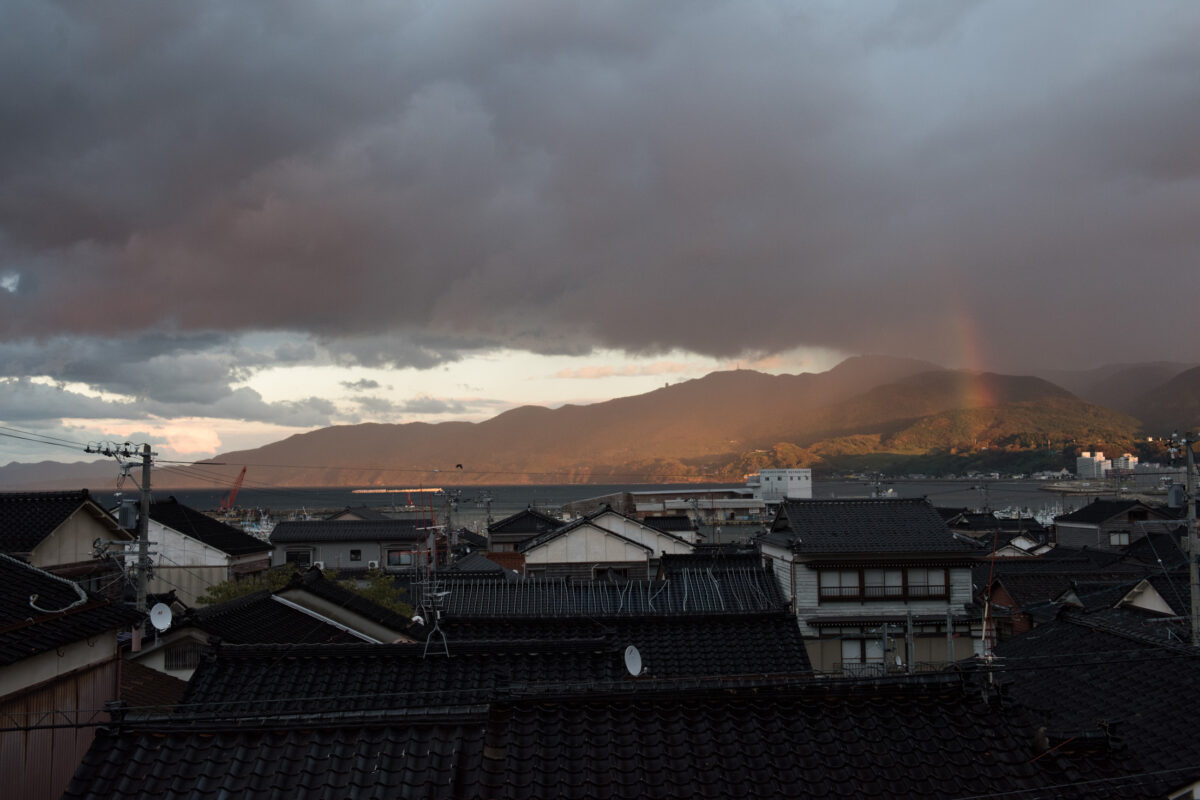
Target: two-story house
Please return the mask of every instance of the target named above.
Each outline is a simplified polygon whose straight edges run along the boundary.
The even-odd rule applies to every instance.
[[[1167,510],[1153,507],[1136,500],[1107,500],[1099,499],[1075,511],[1055,518],[1054,525],[1056,543],[1070,547],[1086,547],[1110,550],[1119,550],[1143,537],[1150,531],[1164,531],[1164,522],[1173,519]]]
[[[191,606],[211,585],[263,572],[270,567],[271,544],[208,516],[172,498],[151,503],[147,538],[152,542],[150,558],[154,566],[149,588],[152,593],[164,593],[174,590],[178,599]]]
[[[971,570],[978,548],[954,535],[936,510],[924,499],[864,499],[860,500],[799,500],[783,502],[769,532],[760,537],[760,552],[792,606],[815,668],[818,672],[859,674],[901,670],[911,671],[971,656],[979,647],[980,629],[966,609],[972,600]]]
[[[677,535],[654,528],[636,519],[604,507],[524,543],[518,551],[525,556],[525,574],[532,577],[568,577],[586,580],[605,576],[641,580],[657,575],[660,557],[665,554],[683,554],[692,552],[696,544]]]
[[[426,519],[340,520],[284,521],[275,526],[270,536],[274,565],[292,564],[298,567],[316,566],[345,573],[375,569],[397,573],[415,571],[422,553],[428,554],[432,534],[436,533],[434,523]],[[443,537],[437,537],[438,564],[446,562],[446,545]]]
[[[102,593],[114,599],[119,599],[125,582],[121,562],[122,542],[132,542],[134,535],[121,529],[116,520],[95,501],[87,489],[76,491],[0,493],[0,552],[79,583],[85,590]]]

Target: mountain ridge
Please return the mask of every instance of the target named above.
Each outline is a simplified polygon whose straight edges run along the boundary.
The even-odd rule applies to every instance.
[[[639,394],[586,405],[519,406],[480,422],[361,423],[320,428],[251,449],[225,452],[199,463],[206,477],[187,484],[174,472],[155,477],[156,486],[167,488],[230,483],[243,463],[251,468],[255,483],[288,486],[390,486],[421,483],[462,484],[706,481],[740,480],[742,473],[767,466],[805,466],[833,470],[853,459],[874,456],[939,459],[1006,453],[1030,463],[1069,463],[1074,451],[1086,449],[1136,449],[1144,424],[1128,414],[1087,401],[1044,377],[946,369],[922,360],[859,355],[825,372],[775,375],[748,370],[722,371]],[[1175,372],[1174,365],[1149,364],[1142,374],[1172,374],[1164,385],[1143,392],[1159,417],[1175,412],[1172,399],[1200,396],[1200,368]],[[1139,365],[1124,365],[1092,374],[1115,380],[1139,370]],[[0,486],[12,487],[14,474],[0,471]]]

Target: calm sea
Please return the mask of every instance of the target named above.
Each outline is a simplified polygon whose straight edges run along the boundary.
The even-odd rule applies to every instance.
[[[1087,504],[1093,497],[1078,495],[1063,496],[1042,490],[1044,483],[1036,481],[890,480],[877,485],[867,481],[814,481],[814,496],[818,498],[841,498],[870,497],[876,490],[903,498],[928,497],[935,505],[959,508],[1027,509],[1033,512],[1069,512]],[[540,485],[460,487],[455,518],[465,524],[487,515],[487,498],[491,497],[491,514],[496,520],[530,506],[554,511],[566,503],[626,490],[697,490],[725,488],[730,484],[672,484],[660,486],[640,485]],[[277,519],[297,512],[335,509],[365,505],[383,509],[421,503],[419,493],[355,493],[349,488],[264,488],[242,487],[236,504],[243,509],[259,509]],[[169,491],[184,504],[203,510],[216,509],[226,492],[215,489]],[[106,502],[114,498],[110,495],[100,495]],[[439,512],[444,502],[438,500]]]

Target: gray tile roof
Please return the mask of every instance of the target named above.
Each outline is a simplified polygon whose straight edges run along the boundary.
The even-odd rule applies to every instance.
[[[1065,612],[1056,619],[995,647],[1001,668],[998,679],[1011,684],[1010,697],[1042,717],[1046,726],[1071,731],[1098,731],[1106,727],[1138,761],[1156,784],[1158,797],[1200,778],[1200,742],[1195,735],[1195,722],[1200,716],[1200,693],[1191,688],[1200,683],[1200,656],[1187,647],[1165,641],[1164,624],[1147,615],[1127,610],[1110,610],[1093,614]]]
[[[74,606],[81,598],[74,584],[5,555],[0,555],[0,584],[5,588],[0,594],[0,666],[4,666],[64,645],[88,639],[106,632],[129,629],[144,616],[125,606],[114,604],[93,595],[87,595],[87,601]],[[36,609],[29,603],[36,594]]]
[[[663,581],[632,581],[622,584],[594,581],[574,583],[559,579],[527,579],[519,582],[455,579],[448,573],[442,573],[446,598],[445,612],[448,617],[619,616],[760,612],[781,610],[785,605],[776,581],[764,568],[759,566],[718,571],[684,569]]]
[[[791,500],[783,504],[765,540],[780,543],[802,554],[830,554],[915,553],[971,556],[976,550],[975,546],[957,540],[938,511],[924,499],[859,499],[855,500]]]
[[[277,711],[262,719],[219,718],[198,724],[161,719],[102,729],[69,786],[64,798],[175,797],[199,800],[234,797],[576,798],[580,800],[619,798],[788,798],[920,797],[935,800],[968,797],[1128,798],[1145,796],[1128,778],[1132,766],[1104,742],[1085,749],[1068,743],[1049,751],[1037,746],[1032,718],[1008,704],[988,701],[978,688],[951,677],[867,684],[789,681],[742,688],[710,680],[688,689],[624,681],[633,692],[597,689],[527,697],[516,691],[485,705],[437,708],[434,694],[424,694],[424,707],[402,713],[340,713],[289,725]],[[359,681],[357,673],[341,692],[371,694],[378,681]],[[264,656],[284,659],[281,677],[289,686],[299,664],[286,656]],[[336,662],[302,664],[328,673]],[[446,669],[454,658],[424,662]],[[455,668],[466,676],[473,656]]]
[[[150,517],[156,522],[232,556],[248,555],[255,553],[269,553],[272,549],[269,543],[210,517],[179,502],[173,496],[164,501],[150,503]]]

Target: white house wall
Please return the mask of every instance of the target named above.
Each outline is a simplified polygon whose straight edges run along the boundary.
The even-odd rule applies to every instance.
[[[56,529],[33,549],[30,555],[30,563],[41,568],[87,561],[93,559],[93,543],[98,538],[105,541],[123,538],[127,539],[132,538],[108,527],[99,521],[88,511],[81,507],[72,514]]]
[[[585,525],[568,532],[538,547],[526,552],[526,564],[624,562],[647,561],[650,556],[645,549],[622,539],[603,529]]]
[[[149,548],[157,554],[151,557],[154,565],[171,566],[228,566],[231,560],[226,553],[151,520],[149,528],[149,540],[156,543]],[[264,551],[269,550],[269,545],[264,544]]]
[[[666,535],[659,531],[636,522],[614,512],[599,515],[591,520],[592,524],[649,547],[655,557],[664,552],[671,554],[692,552],[692,547],[680,542],[678,538]]]

